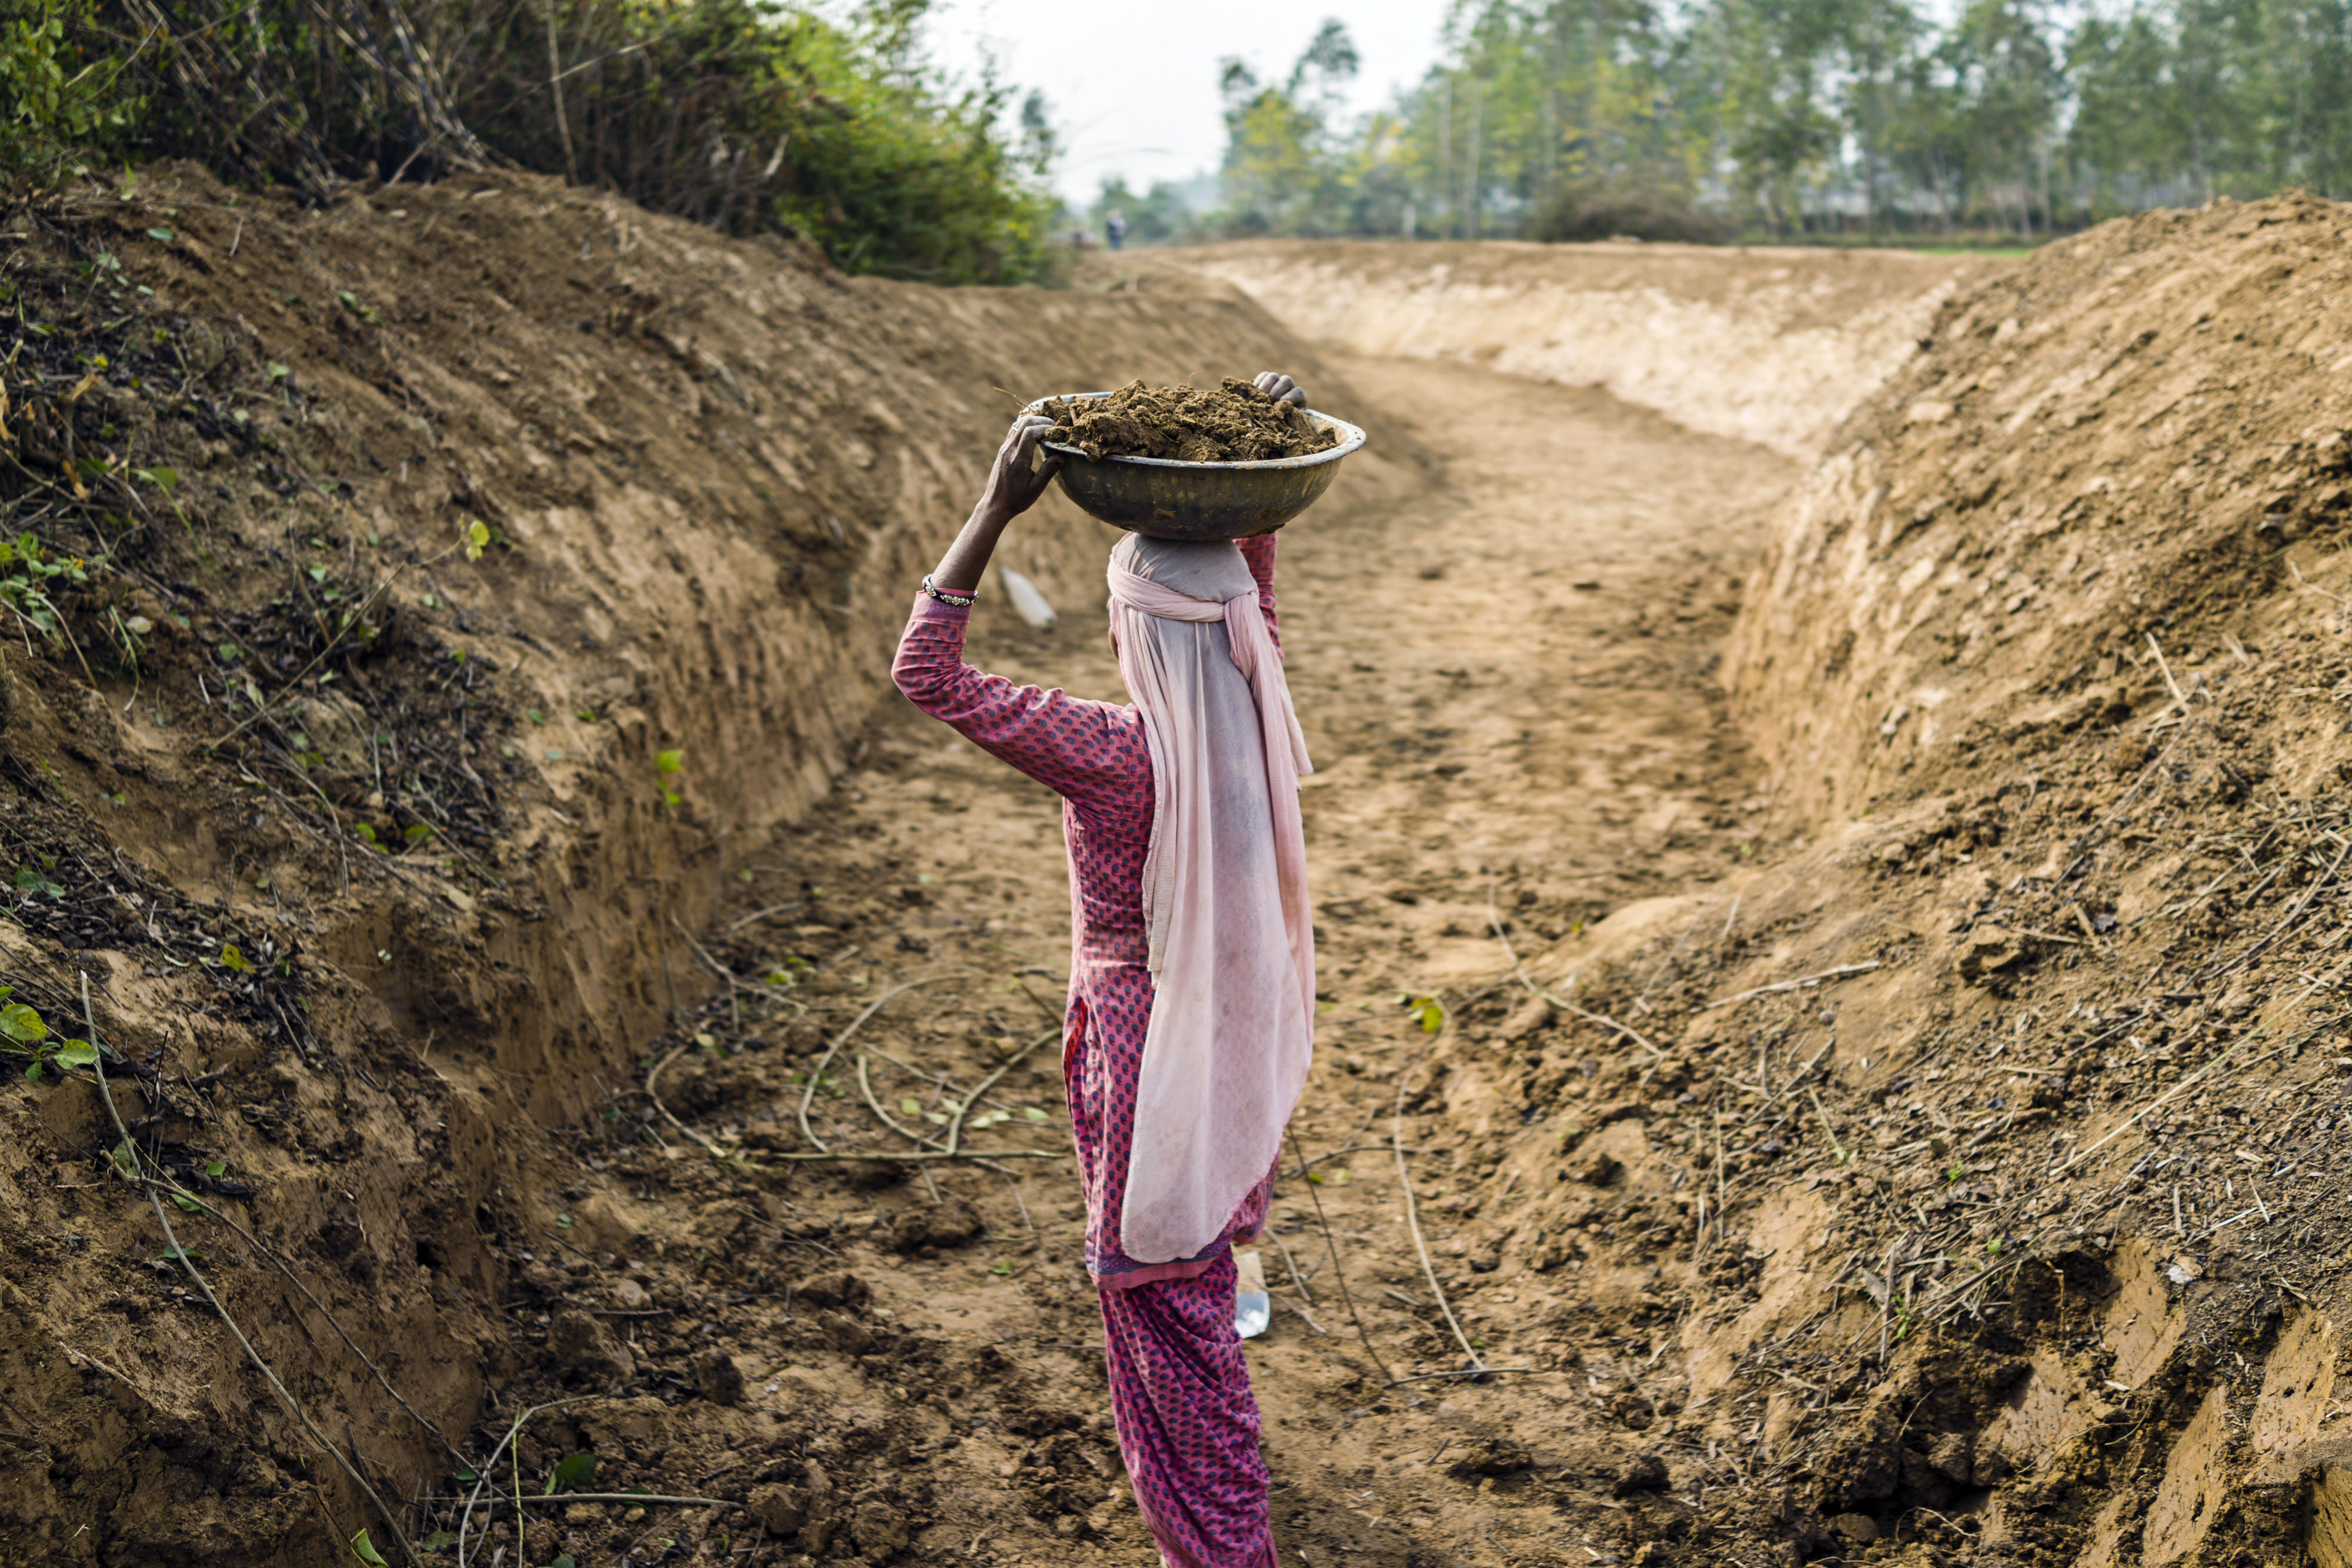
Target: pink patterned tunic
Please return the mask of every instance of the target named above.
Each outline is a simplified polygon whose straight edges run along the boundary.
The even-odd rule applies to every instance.
[[[893,678],[910,702],[1062,797],[1073,900],[1073,960],[1064,1053],[1066,1091],[1087,1218],[1087,1264],[1101,1290],[1110,1387],[1121,1447],[1142,1512],[1168,1563],[1179,1568],[1273,1568],[1276,1559],[1267,1524],[1266,1474],[1258,1448],[1259,1421],[1234,1322],[1234,1270],[1228,1241],[1260,1230],[1271,1194],[1272,1172],[1240,1207],[1223,1237],[1193,1259],[1146,1266],[1118,1249],[1138,1073],[1155,991],[1147,964],[1140,880],[1152,825],[1153,792],[1150,753],[1137,710],[1025,686],[975,670],[961,658],[968,613],[919,594],[898,653]],[[1275,539],[1243,541],[1267,623],[1279,643],[1274,588]]]

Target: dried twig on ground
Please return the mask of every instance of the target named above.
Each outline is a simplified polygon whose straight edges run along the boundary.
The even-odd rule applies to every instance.
[[[1310,1183],[1309,1189],[1329,1251],[1332,1265],[1343,1299],[1364,1348],[1385,1379],[1394,1380],[1392,1370],[1371,1344],[1367,1332],[1354,1306],[1336,1246],[1336,1239],[1326,1218],[1315,1185]],[[1300,1294],[1311,1303],[1312,1299],[1299,1277],[1294,1261],[1291,1266],[1294,1281],[1297,1282]],[[1300,1155],[1295,1134],[1286,1129],[1286,1136],[1290,1138],[1294,1158]],[[1282,1249],[1286,1261],[1290,1259],[1285,1245]]]
[[[672,1113],[659,1097],[656,1087],[659,1074],[679,1056],[695,1046],[697,1041],[690,1036],[648,1071],[646,1092],[653,1105],[672,1126],[702,1146],[716,1158],[726,1159],[729,1154],[709,1137],[685,1124]]]
[[[1407,1219],[1425,1277],[1431,1286],[1440,1310],[1475,1370],[1484,1372],[1487,1368],[1456,1319],[1434,1272],[1433,1262],[1419,1221],[1417,1202],[1402,1148],[1402,1118],[1408,1085],[1414,1072],[1434,1053],[1434,1040],[1420,1062],[1399,1077],[1391,1137],[1398,1174],[1404,1196]]]
[[[1066,1151],[1048,1150],[991,1149],[982,1151],[968,1150],[958,1151],[932,1150],[893,1152],[832,1150],[768,1154],[764,1159],[804,1163],[845,1162],[921,1162],[952,1160],[980,1162],[988,1159],[1068,1159],[1074,1156]]]
[[[805,906],[801,901],[771,906],[756,911],[731,923],[726,929],[726,934],[731,936],[748,925],[768,917],[796,913]]]
[[[1514,977],[1533,995],[1553,1006],[1612,1030],[1650,1051],[1662,1061],[1668,1054],[1633,1029],[1609,1016],[1590,1010],[1545,990],[1527,972],[1503,928],[1495,897],[1493,883],[1490,878],[1489,900],[1490,923],[1496,937],[1509,959]]]
[[[471,1514],[487,1486],[499,1458],[514,1442],[520,1430],[531,1416],[542,1411],[591,1401],[606,1396],[592,1395],[570,1397],[524,1408],[519,1413],[485,1463],[478,1469],[475,1487],[468,1496],[461,1518],[456,1546],[457,1568],[465,1568],[467,1542]],[[519,1500],[523,1495],[518,1483],[514,1492]],[[518,1530],[521,1527],[519,1514]]]
[[[809,1112],[825,1071],[841,1047],[883,1006],[900,994],[956,976],[973,972],[960,967],[898,984],[885,989],[845,1028],[836,1034],[819,1061],[809,1070],[797,1113],[799,1130],[811,1149],[821,1155],[828,1152],[828,1145],[815,1135],[810,1123]]]
[[[1696,1011],[1706,1011],[1763,996],[1814,987],[1830,980],[1877,969],[1883,967],[1879,960],[1869,961],[1844,966],[1744,991],[1734,996],[1702,1005]]]
[[[1059,1036],[1062,1028],[1058,1023],[1055,1028],[1034,1037],[982,1080],[971,1094],[963,1097],[950,1124],[947,1144],[947,1153],[953,1156],[961,1148],[961,1134],[971,1106],[1040,1045]]]

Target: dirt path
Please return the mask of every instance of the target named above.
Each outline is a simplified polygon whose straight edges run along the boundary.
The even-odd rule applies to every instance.
[[[1469,368],[1364,361],[1345,367],[1388,429],[1413,409],[1412,436],[1448,457],[1449,486],[1415,515],[1328,509],[1286,540],[1282,583],[1291,676],[1318,768],[1307,798],[1325,984],[1320,1059],[1296,1130],[1328,1180],[1285,1185],[1269,1260],[1284,1307],[1254,1353],[1285,1549],[1355,1561],[1487,1563],[1608,1536],[1609,1490],[1629,1437],[1591,1352],[1580,1373],[1472,1387],[1435,1381],[1385,1391],[1335,1294],[1311,1197],[1322,1197],[1374,1347],[1398,1378],[1459,1366],[1420,1270],[1385,1143],[1397,1082],[1425,1048],[1398,997],[1490,986],[1502,966],[1487,921],[1491,888],[1517,927],[1549,934],[1735,864],[1744,774],[1710,674],[1760,510],[1791,478],[1791,465],[1761,448],[1688,433],[1602,394],[1517,382]],[[568,1200],[578,1262],[543,1289],[675,1314],[548,1333],[551,1362],[617,1326],[638,1369],[690,1355],[677,1382],[706,1385],[714,1347],[751,1381],[733,1410],[691,1402],[633,1435],[623,1416],[587,1416],[535,1458],[588,1443],[634,1484],[683,1486],[723,1466],[766,1484],[771,1529],[876,1553],[1005,1562],[1076,1539],[1122,1563],[1151,1560],[1111,1464],[1094,1307],[1079,1265],[1079,1207],[1057,1161],[920,1174],[804,1166],[752,1180],[602,1143]],[[910,1129],[1055,1021],[1067,959],[1066,885],[1055,800],[925,717],[895,704],[786,863],[756,863],[703,946],[734,974],[794,974],[786,1006],[772,985],[713,998],[699,1016],[727,1061],[692,1053],[663,1080],[664,1099],[700,1131],[758,1153],[794,1149],[803,1074],[887,983],[922,978],[824,1062],[812,1125],[836,1147],[898,1147],[865,1104],[856,1055],[878,1105]],[[1565,1323],[1658,1363],[1637,1332],[1648,1281],[1597,1272],[1504,1277],[1475,1257],[1455,1307],[1495,1364],[1556,1367]],[[1033,633],[992,601],[974,627],[972,657],[1009,675],[1118,699],[1118,676],[1089,604],[1067,604],[1057,632]],[[1008,1113],[967,1144],[1052,1149],[1066,1136],[1051,1048],[1024,1058],[979,1109]],[[1430,1239],[1458,1275],[1465,1210],[1434,1158],[1416,1171]]]

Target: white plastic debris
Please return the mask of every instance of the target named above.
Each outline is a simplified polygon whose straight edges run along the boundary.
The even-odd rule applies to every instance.
[[[1056,623],[1056,613],[1031,580],[1011,569],[1000,566],[998,572],[1008,599],[1016,612],[1028,625],[1036,630],[1051,631]]]
[[[1265,1283],[1261,1252],[1252,1250],[1237,1254],[1236,1306],[1236,1328],[1239,1337],[1245,1339],[1256,1337],[1265,1332],[1271,1322],[1271,1300]]]

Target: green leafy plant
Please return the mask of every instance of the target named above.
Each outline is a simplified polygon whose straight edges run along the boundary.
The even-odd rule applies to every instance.
[[[109,145],[137,120],[146,105],[142,96],[120,92],[119,79],[129,60],[102,51],[86,51],[83,38],[98,26],[94,6],[86,0],[37,0],[15,7],[0,24],[0,105],[8,106],[0,120],[0,164],[17,166],[59,158],[79,144]]]
[[[683,749],[669,749],[657,752],[656,759],[658,786],[665,803],[673,808],[682,803]]]
[[[1406,992],[1400,995],[1399,1003],[1425,1033],[1435,1034],[1444,1027],[1445,1013],[1440,998],[1434,994]]]
[[[582,1490],[591,1479],[594,1470],[595,1458],[592,1453],[575,1453],[565,1458],[554,1466],[546,1481],[542,1495],[552,1495],[558,1492]]]
[[[26,1079],[38,1081],[46,1074],[56,1075],[75,1068],[94,1065],[99,1059],[98,1049],[87,1040],[56,1037],[36,1009],[24,1003],[11,1001],[0,1006],[0,1049],[27,1058],[23,1072]],[[0,987],[0,999],[12,994],[13,988]]]
[[[20,532],[14,540],[0,539],[0,603],[22,624],[36,631],[54,645],[62,648],[71,645],[61,614],[49,595],[50,588],[61,580],[78,586],[89,582],[86,561],[79,556],[62,555],[45,549],[30,530]]]
[[[352,1547],[358,1559],[374,1568],[388,1568],[386,1561],[372,1542],[369,1531],[363,1527],[352,1539]]]

